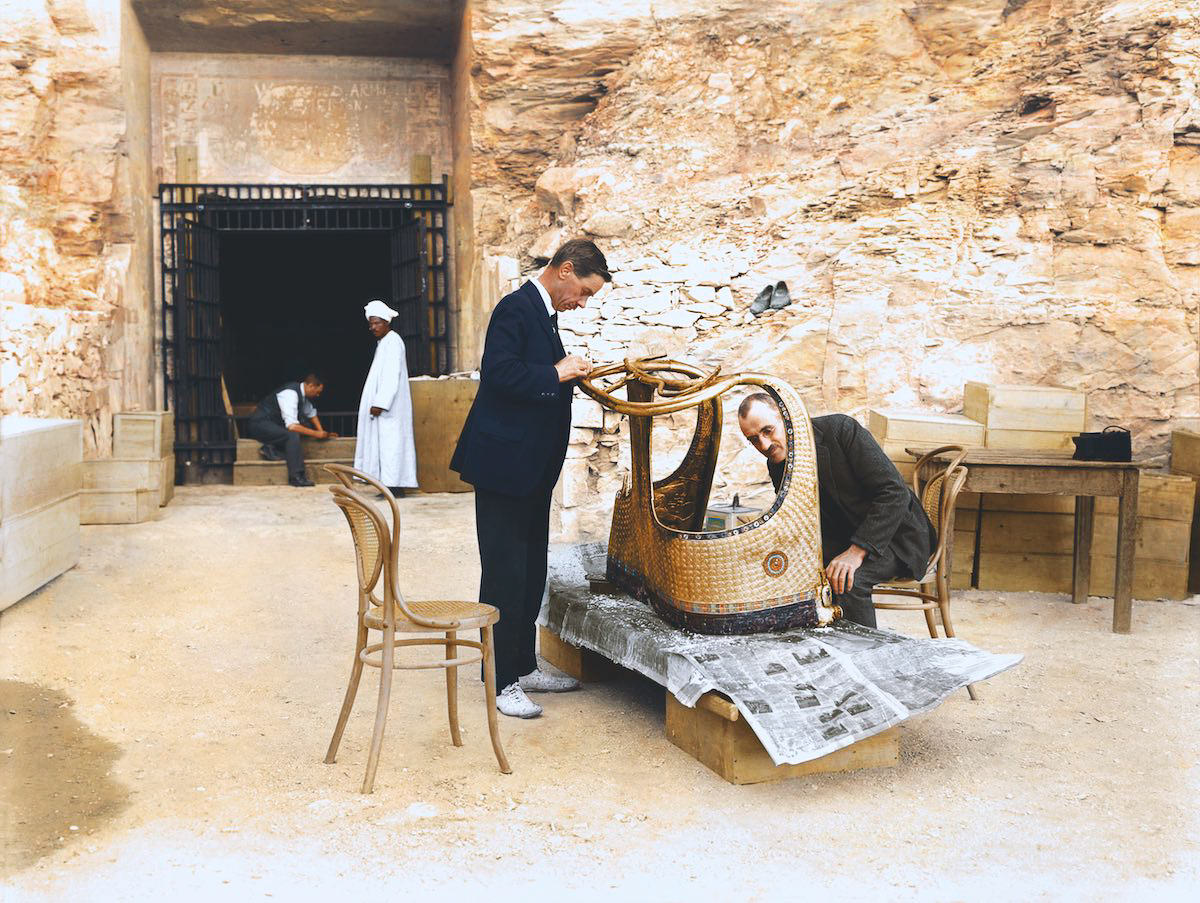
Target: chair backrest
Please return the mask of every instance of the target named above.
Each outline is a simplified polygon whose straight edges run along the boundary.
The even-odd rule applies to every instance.
[[[377,509],[366,499],[352,489],[342,486],[331,486],[330,490],[335,504],[341,509],[347,520],[352,536],[355,551],[360,594],[365,599],[371,598],[380,603],[373,593],[386,569],[392,551],[391,532]]]
[[[919,459],[914,468],[912,480],[913,489],[937,533],[937,546],[931,552],[927,570],[936,566],[940,574],[944,575],[946,560],[945,551],[952,528],[956,502],[967,475],[967,468],[961,464],[966,455],[966,449],[961,446],[942,446],[927,453]]]
[[[327,469],[334,472],[343,485],[331,485],[330,491],[334,501],[346,516],[354,542],[360,590],[360,609],[369,601],[383,606],[385,622],[392,622],[395,607],[408,621],[433,629],[440,629],[442,624],[421,617],[409,608],[398,586],[398,543],[400,522],[398,507],[390,493],[367,475],[343,465],[327,465]],[[350,475],[383,490],[390,501],[393,514],[393,525],[391,529],[377,507],[353,485]],[[382,599],[374,592],[382,579],[383,588]],[[343,472],[334,471],[335,467]]]

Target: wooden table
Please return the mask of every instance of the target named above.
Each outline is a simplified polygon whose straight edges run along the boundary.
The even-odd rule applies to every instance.
[[[1138,502],[1139,462],[1105,462],[1073,460],[1068,454],[1031,450],[969,449],[963,463],[969,468],[964,490],[983,493],[1075,495],[1074,548],[1072,602],[1083,603],[1087,599],[1090,580],[1095,496],[1114,496],[1119,499],[1118,512],[1113,619],[1113,632],[1129,633],[1131,629],[1132,589]],[[913,447],[905,450],[918,458],[933,448]]]

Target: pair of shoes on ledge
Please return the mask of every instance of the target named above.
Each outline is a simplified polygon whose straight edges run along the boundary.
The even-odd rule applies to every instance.
[[[787,306],[791,303],[790,293],[784,281],[780,281],[773,286],[768,285],[756,296],[749,309],[756,318],[769,309],[777,310]]]
[[[496,707],[504,715],[526,719],[538,717],[543,713],[542,707],[528,698],[527,692],[566,692],[576,690],[580,687],[579,681],[565,675],[553,674],[538,668],[529,674],[522,677],[518,681],[503,688],[497,696]]]

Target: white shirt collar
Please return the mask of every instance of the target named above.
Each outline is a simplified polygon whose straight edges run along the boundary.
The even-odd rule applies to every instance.
[[[531,280],[535,287],[538,291],[547,309],[548,316],[553,317],[558,313],[553,307],[550,297],[547,290],[541,282],[539,277]]]

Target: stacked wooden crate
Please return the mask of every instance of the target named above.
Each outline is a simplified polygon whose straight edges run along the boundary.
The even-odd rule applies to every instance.
[[[960,445],[968,448],[982,446],[985,431],[981,424],[963,415],[941,414],[884,409],[872,409],[868,415],[868,428],[905,479],[910,485],[915,459],[904,449],[919,446],[930,448],[946,445]],[[971,584],[976,544],[976,526],[980,496],[974,493],[962,492],[958,498],[955,514],[953,566],[951,584],[953,588],[968,588]]]
[[[160,507],[166,505],[173,496],[175,477],[174,454],[174,420],[170,411],[117,413],[113,415],[113,458],[84,461],[83,490],[81,496],[81,522],[85,524],[119,524],[138,523],[151,519]]]
[[[82,451],[82,425],[76,420],[50,420],[16,416],[0,419],[0,611],[77,564],[80,546],[79,517]]]
[[[1194,498],[1191,532],[1189,546],[1189,570],[1186,590],[1191,594],[1200,593],[1200,433],[1187,430],[1177,430],[1172,433],[1171,442],[1170,468],[1172,473],[1190,477],[1195,481],[1198,488]]]
[[[994,385],[978,382],[967,382],[964,388],[964,415],[984,426],[983,447],[998,449],[1028,449],[1054,451],[1069,451],[1074,448],[1070,438],[1083,430],[1086,422],[1086,396],[1083,392],[1054,387],[1007,385]]]
[[[1070,593],[1073,576],[1074,497],[984,494],[980,539],[979,585],[980,589],[1019,590]],[[1196,490],[1195,480],[1189,476],[1144,472],[1140,476],[1133,593],[1136,598],[1184,599],[1187,595],[1189,547]],[[1089,593],[1110,597],[1114,592],[1117,504],[1116,498],[1096,498]]]

